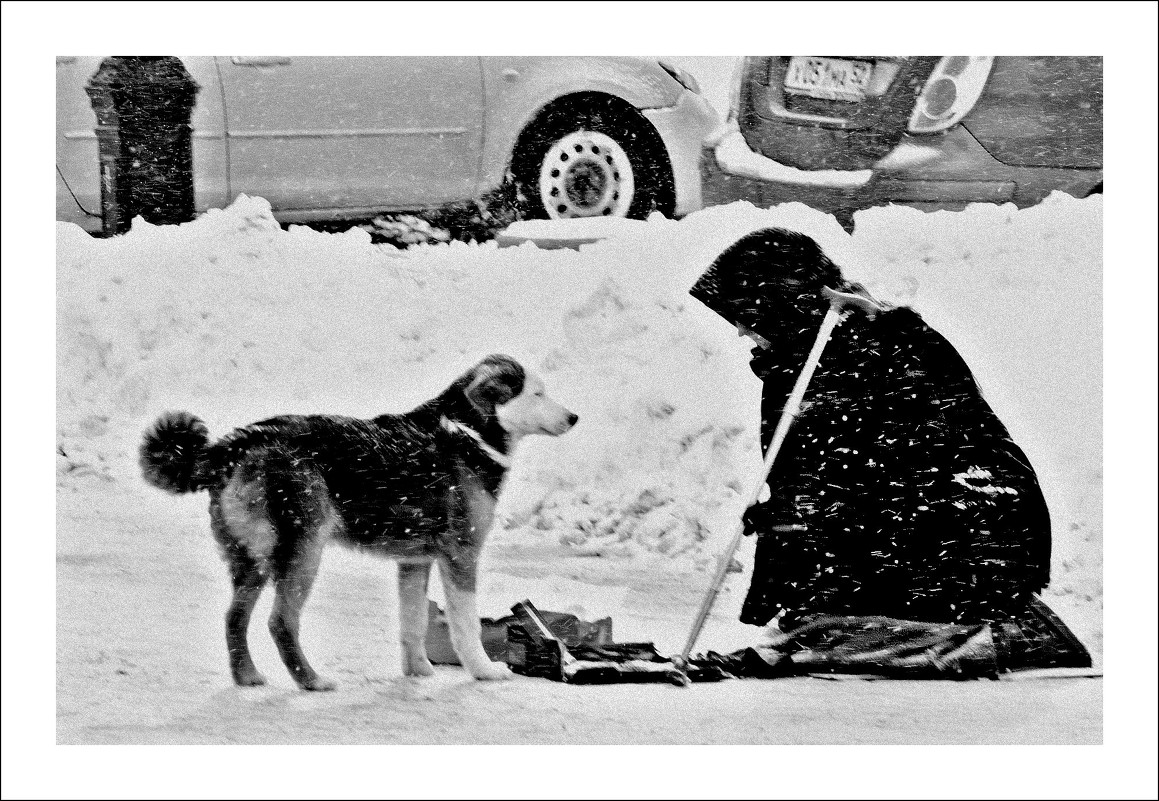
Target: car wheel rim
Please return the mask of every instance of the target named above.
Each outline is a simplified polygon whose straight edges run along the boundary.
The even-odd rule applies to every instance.
[[[567,135],[553,144],[545,156],[540,169],[538,186],[540,198],[550,219],[604,216],[627,216],[634,194],[634,175],[628,154],[609,136],[593,131],[578,131]]]

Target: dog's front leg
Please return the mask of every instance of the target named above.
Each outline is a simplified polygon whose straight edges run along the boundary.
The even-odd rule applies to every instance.
[[[504,680],[512,678],[512,673],[504,663],[491,661],[483,648],[481,641],[482,630],[476,604],[474,560],[453,560],[445,558],[439,561],[440,574],[446,596],[447,612],[451,643],[462,664],[476,680]]]
[[[429,676],[435,674],[426,652],[426,638],[429,615],[427,591],[431,562],[413,563],[399,562],[398,569],[399,617],[402,670],[406,676]]]

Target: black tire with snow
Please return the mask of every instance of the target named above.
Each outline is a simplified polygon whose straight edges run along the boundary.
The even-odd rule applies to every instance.
[[[521,218],[555,218],[614,216],[643,219],[656,210],[671,218],[675,205],[674,181],[663,142],[651,124],[635,109],[618,98],[595,94],[575,95],[546,108],[521,136],[512,159],[511,176],[521,204]]]

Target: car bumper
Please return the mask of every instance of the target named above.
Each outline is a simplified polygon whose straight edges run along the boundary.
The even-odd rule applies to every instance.
[[[680,217],[701,209],[703,205],[700,168],[701,149],[706,137],[720,125],[719,116],[701,95],[685,90],[675,105],[667,108],[653,109],[642,109],[641,113],[651,122],[664,142],[672,169],[675,187],[675,216]]]
[[[1022,207],[1036,204],[1056,189],[1083,198],[1102,180],[1102,169],[1015,167],[996,161],[961,127],[941,136],[919,141],[908,139],[866,170],[801,170],[778,163],[751,150],[732,121],[705,141],[701,156],[702,199],[706,206],[746,200],[763,207],[796,201],[838,215],[860,209],[889,204],[910,205],[924,210],[961,209],[972,203],[1013,203]]]

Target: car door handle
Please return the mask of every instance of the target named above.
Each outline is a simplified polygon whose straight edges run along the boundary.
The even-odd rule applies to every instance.
[[[269,67],[287,65],[291,63],[291,58],[282,56],[232,56],[231,63],[238,66],[265,67]]]

